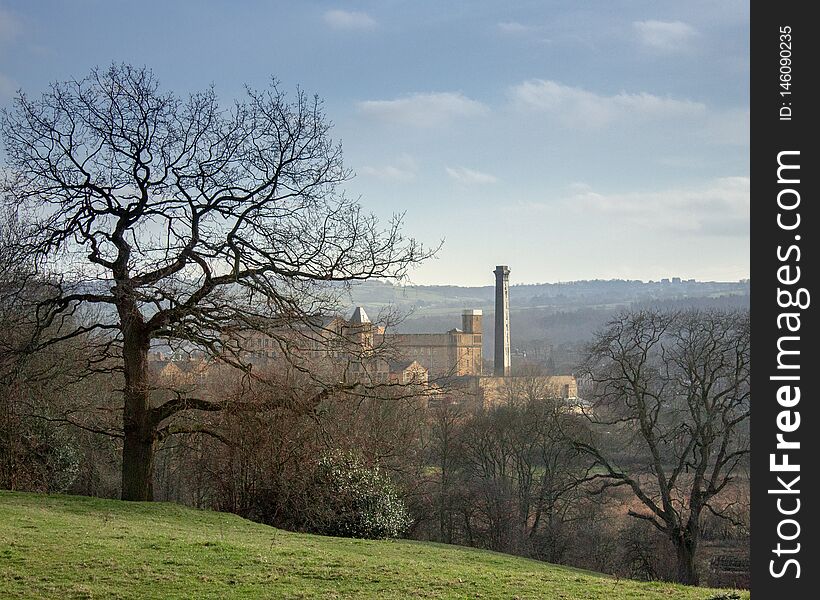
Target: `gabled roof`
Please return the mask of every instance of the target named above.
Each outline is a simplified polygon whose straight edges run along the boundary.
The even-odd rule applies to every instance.
[[[349,322],[352,324],[360,324],[371,323],[369,318],[363,307],[357,306],[354,311],[351,317]]]
[[[415,365],[415,368],[425,371],[429,371],[414,359],[406,359],[402,360],[398,360],[388,361],[389,369],[391,373],[401,373],[409,369]]]

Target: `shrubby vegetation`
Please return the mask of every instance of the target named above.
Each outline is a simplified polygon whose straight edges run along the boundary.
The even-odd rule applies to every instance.
[[[362,459],[351,452],[328,452],[319,460],[312,479],[306,490],[310,500],[306,512],[306,530],[327,535],[346,537],[374,539],[398,537],[406,531],[410,523],[410,518],[405,505],[391,479],[377,467],[366,465]]]

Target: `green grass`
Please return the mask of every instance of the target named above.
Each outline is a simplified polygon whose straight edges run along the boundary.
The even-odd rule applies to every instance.
[[[290,533],[247,521],[230,514],[194,510],[166,503],[129,503],[81,497],[0,492],[0,598],[364,598],[518,598],[630,600],[635,599],[710,599],[720,591],[655,583],[639,583],[501,554],[453,546],[407,541],[365,541]]]

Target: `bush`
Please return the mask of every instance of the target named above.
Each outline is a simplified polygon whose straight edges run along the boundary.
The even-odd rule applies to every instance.
[[[377,539],[398,537],[408,529],[410,521],[406,507],[391,479],[377,467],[368,467],[361,458],[350,452],[332,452],[322,457],[319,461],[312,481],[309,487],[307,500],[310,505],[306,527],[311,532],[342,537]]]
[[[80,466],[80,453],[74,438],[69,432],[46,421],[34,418],[11,415],[11,411],[1,411],[5,414],[0,415],[0,489],[22,490],[35,492],[56,493],[65,492],[77,478]],[[6,401],[0,396],[0,402]]]
[[[632,579],[651,581],[674,581],[676,573],[675,556],[671,545],[667,537],[645,521],[629,518],[618,533],[619,545],[620,573]]]

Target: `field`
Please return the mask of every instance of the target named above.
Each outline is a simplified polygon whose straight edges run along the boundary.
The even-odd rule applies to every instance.
[[[322,598],[331,599],[354,598],[477,598],[594,600],[707,599],[749,598],[748,592],[741,593],[614,579],[603,575],[500,554],[452,546],[406,541],[367,541],[296,534],[253,523],[230,514],[194,510],[171,504],[130,503],[71,496],[48,496],[0,491],[0,598]]]

